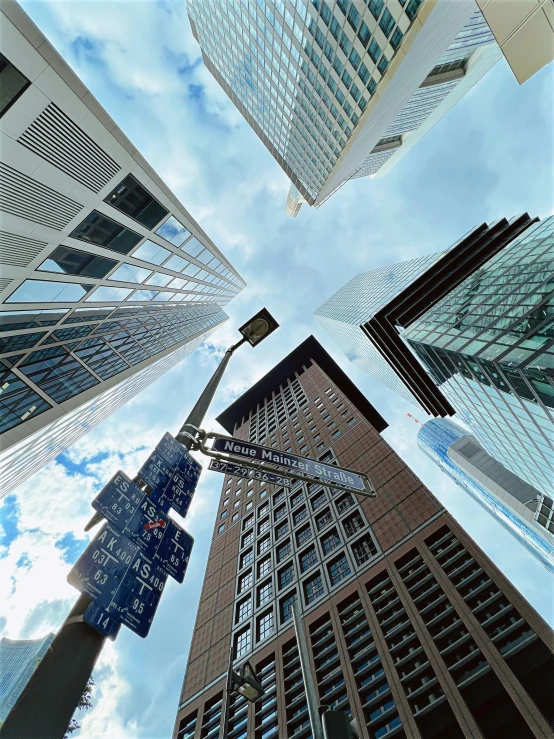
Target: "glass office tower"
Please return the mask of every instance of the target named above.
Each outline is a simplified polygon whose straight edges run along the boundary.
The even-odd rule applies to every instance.
[[[349,0],[261,0],[189,0],[187,5],[193,33],[201,48],[206,66],[292,181],[285,212],[295,218],[302,202],[318,206],[350,178],[376,174],[386,163],[399,160],[502,56],[487,24],[473,0],[457,3],[444,0],[434,3],[429,0],[372,0],[366,4]]]
[[[223,700],[230,648],[235,670],[249,659],[266,692],[254,705],[234,691],[231,696],[228,739],[306,739],[312,736],[291,610],[295,598],[299,600],[318,702],[345,711],[357,721],[364,739],[454,739],[553,736],[548,724],[554,717],[548,681],[554,660],[549,647],[553,633],[384,440],[385,421],[312,336],[288,355],[217,418],[234,437],[367,473],[376,486],[377,498],[365,499],[327,488],[323,482],[297,483],[289,490],[228,475],[224,479],[173,739],[217,739],[222,736]]]
[[[246,285],[236,271],[63,61],[16,3],[3,6],[0,62],[2,146],[0,152],[0,436],[0,487],[4,495],[192,351],[227,318],[222,308]]]
[[[463,427],[449,419],[438,418],[429,421],[421,427],[417,438],[418,446],[467,493],[497,519],[518,541],[550,571],[554,573],[554,522],[547,520],[538,519],[545,497],[539,491],[508,470],[485,450],[474,436]],[[552,501],[549,497],[545,504],[552,508]]]
[[[0,727],[5,720],[10,711],[23,691],[38,664],[50,646],[54,638],[54,634],[49,634],[42,639],[28,640],[12,640],[4,637],[0,639]]]
[[[548,496],[554,484],[554,340],[552,326],[554,242],[554,216],[541,222],[526,215],[474,228],[448,250],[431,258],[423,273],[411,272],[415,260],[355,277],[355,290],[342,289],[315,311],[315,316],[348,356],[355,354],[356,362],[409,401],[410,396],[430,415],[443,417],[457,413],[493,458]],[[375,301],[374,294],[380,295],[384,273],[392,287],[383,300]],[[410,274],[410,279],[393,289],[396,273]]]

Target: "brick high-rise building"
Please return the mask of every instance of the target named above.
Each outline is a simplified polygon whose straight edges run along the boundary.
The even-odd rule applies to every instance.
[[[388,425],[313,337],[309,337],[217,418],[233,436],[366,472],[376,485],[377,499],[360,499],[316,485],[297,484],[291,492],[235,478],[225,477],[174,733],[178,739],[214,739],[221,736],[222,708],[229,649],[232,643],[237,666],[248,658],[262,681],[266,694],[254,705],[233,693],[229,739],[306,739],[311,733],[291,611],[294,595],[299,594],[319,699],[358,718],[363,738],[402,737],[407,739],[553,737],[549,724],[554,717],[548,678],[553,673],[552,631],[379,435]]]

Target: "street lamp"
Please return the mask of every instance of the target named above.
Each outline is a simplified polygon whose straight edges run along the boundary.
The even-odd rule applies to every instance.
[[[238,673],[233,670],[233,647],[231,647],[229,657],[229,663],[226,686],[226,693],[224,719],[223,732],[222,739],[228,739],[230,712],[230,698],[234,687],[236,691],[250,702],[255,703],[265,692],[250,662],[244,663],[240,668]]]
[[[24,692],[12,709],[2,726],[2,739],[59,739],[64,736],[72,716],[103,647],[106,637],[83,621],[83,614],[92,600],[82,593],[77,600],[55,637],[48,651],[37,667]],[[187,449],[191,449],[227,365],[234,351],[245,342],[255,347],[279,326],[269,312],[264,308],[239,329],[243,338],[228,349],[176,437]],[[241,681],[239,687],[248,699],[260,685],[255,681],[255,675],[252,670],[250,674],[238,675]],[[103,519],[97,512],[86,526],[86,531]]]

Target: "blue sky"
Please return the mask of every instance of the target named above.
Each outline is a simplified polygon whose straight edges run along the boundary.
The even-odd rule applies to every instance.
[[[552,579],[532,557],[418,451],[414,441],[419,427],[405,416],[414,409],[347,362],[312,318],[312,310],[358,272],[445,249],[475,224],[526,211],[543,217],[551,213],[553,150],[551,116],[554,86],[551,69],[544,69],[520,88],[503,60],[385,178],[350,182],[317,211],[304,206],[295,222],[284,215],[288,180],[205,69],[182,2],[23,2],[26,10],[114,119],[248,282],[248,287],[229,307],[230,320],[199,350],[121,409],[3,502],[0,533],[0,598],[6,605],[0,626],[12,638],[35,638],[59,626],[77,593],[65,581],[68,569],[88,540],[83,531],[94,493],[120,468],[132,475],[166,429],[175,433],[227,345],[235,342],[237,326],[266,304],[282,327],[256,351],[244,346],[234,357],[205,426],[215,430],[215,416],[309,334],[313,332],[391,425],[384,436],[544,617],[553,622]],[[82,716],[82,737],[167,739],[171,734],[206,561],[221,482],[219,474],[204,472],[186,526],[197,542],[184,585],[170,580],[148,639],[142,640],[124,628],[115,643],[106,646],[97,668],[92,711]]]

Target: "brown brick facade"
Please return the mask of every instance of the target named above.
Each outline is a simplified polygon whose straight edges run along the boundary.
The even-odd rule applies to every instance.
[[[439,504],[353,403],[351,387],[336,373],[303,359],[288,378],[301,384],[288,391],[289,408],[273,430],[255,442],[318,459],[330,452],[337,464],[368,473],[378,491],[376,499],[343,499],[344,494],[317,486],[296,486],[285,496],[276,488],[233,478],[225,478],[182,692],[174,736],[185,739],[213,739],[220,736],[221,702],[230,646],[250,628],[249,646],[236,661],[250,660],[263,679],[267,694],[255,707],[233,696],[230,739],[265,739],[310,736],[302,684],[297,682],[297,649],[285,601],[294,593],[299,593],[321,702],[353,712],[366,739],[384,736],[429,739],[436,737],[553,737],[547,722],[553,718],[543,681],[552,670],[551,631]],[[452,550],[472,577],[466,585],[447,558]],[[488,587],[490,602],[503,605],[484,619],[484,605],[475,602]],[[243,417],[233,433],[238,438],[249,439],[250,421]],[[403,664],[417,664],[413,676],[402,677]],[[260,640],[260,628],[269,621],[273,630]],[[284,396],[284,382],[273,388],[273,394]],[[367,644],[368,664],[356,644]],[[302,542],[298,538],[309,524],[311,534]],[[399,661],[400,650],[418,646]],[[241,577],[246,576],[246,587],[239,593]],[[269,534],[268,549],[260,552]],[[467,662],[473,672],[462,672]],[[478,580],[480,590],[470,588]],[[514,728],[520,733],[501,733]]]

